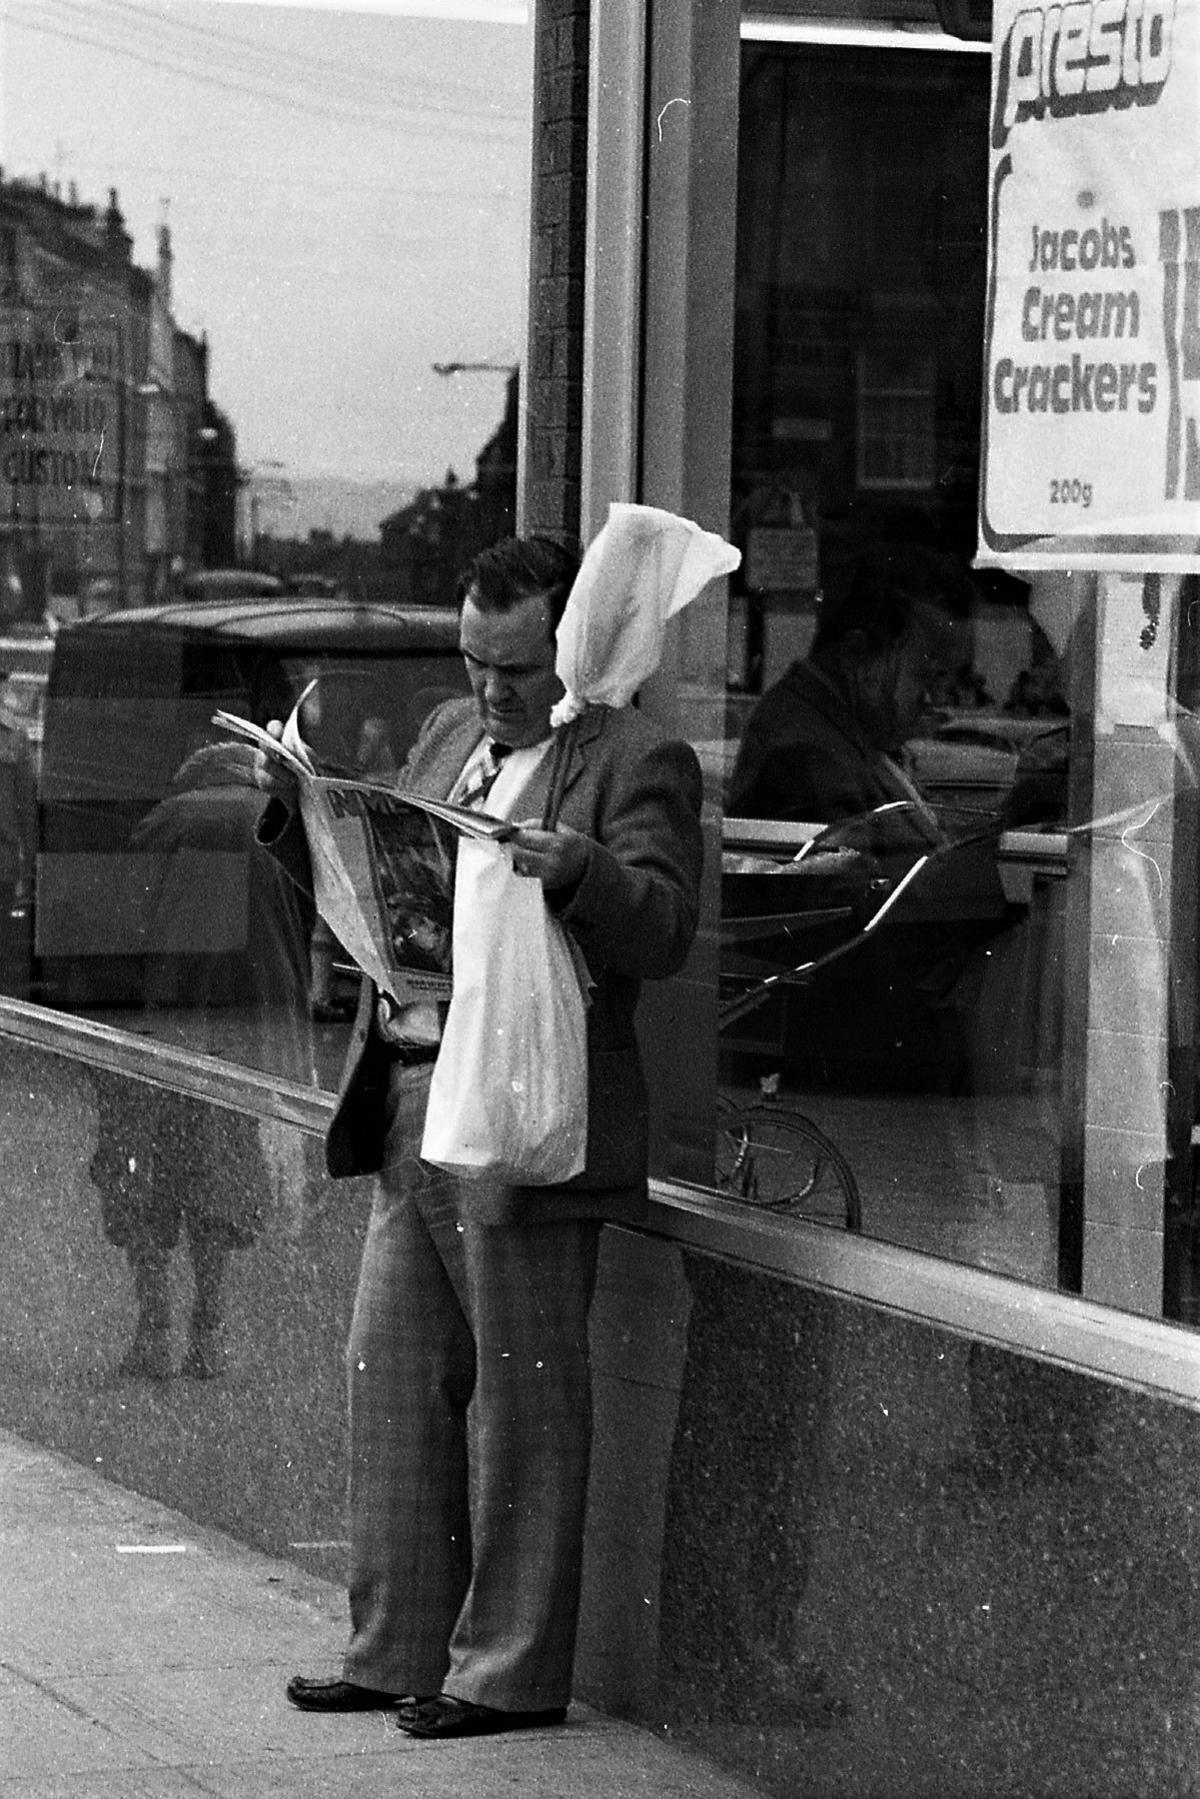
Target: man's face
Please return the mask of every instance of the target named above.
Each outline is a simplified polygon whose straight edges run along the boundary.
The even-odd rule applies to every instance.
[[[505,612],[480,611],[469,594],[461,609],[459,642],[484,733],[515,749],[540,742],[549,733],[551,708],[564,691],[555,671],[555,648],[548,605],[542,595],[530,595]]]
[[[892,662],[891,718],[889,734],[894,745],[902,742],[913,730],[921,717],[927,692],[940,669],[939,657],[925,634],[919,629],[915,629],[893,649]]]
[[[902,638],[876,651],[863,666],[859,678],[859,698],[862,721],[873,741],[882,749],[895,750],[912,733],[925,712],[928,692],[938,677],[971,660],[971,636],[969,624],[952,622],[932,608],[921,611]]]

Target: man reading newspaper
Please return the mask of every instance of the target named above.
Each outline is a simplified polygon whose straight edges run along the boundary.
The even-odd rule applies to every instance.
[[[348,1347],[350,1422],[350,1638],[340,1678],[290,1680],[289,1700],[306,1711],[393,1709],[400,1729],[420,1738],[458,1737],[561,1722],[570,1696],[591,1426],[587,1324],[603,1220],[639,1221],[646,1207],[646,1094],[632,1021],[641,979],[667,977],[681,966],[696,930],[701,859],[701,777],[695,754],[628,707],[589,706],[573,728],[557,826],[539,825],[558,745],[549,716],[563,689],[555,671],[555,632],[578,568],[577,560],[549,539],[509,539],[478,557],[460,580],[460,640],[472,695],[436,708],[397,780],[402,789],[473,803],[520,824],[510,842],[517,872],[540,883],[546,902],[575,938],[594,984],[588,1016],[588,1145],[584,1173],[564,1185],[517,1188],[455,1179],[418,1159],[439,1026],[437,1006],[388,1004],[366,979],[326,1153],[334,1175],[375,1174],[376,1184]],[[306,879],[305,847],[287,771],[260,751],[257,780],[271,795],[259,832],[301,882]]]

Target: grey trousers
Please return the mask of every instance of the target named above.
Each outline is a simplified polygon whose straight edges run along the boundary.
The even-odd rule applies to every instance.
[[[427,1068],[395,1072],[388,1165],[377,1181],[348,1346],[351,1636],[344,1664],[345,1679],[397,1694],[450,1694],[503,1709],[534,1710],[569,1702],[591,1432],[591,1392],[586,1320],[595,1283],[599,1225],[595,1219],[517,1226],[472,1223],[467,1186],[420,1163],[417,1154],[428,1086]]]

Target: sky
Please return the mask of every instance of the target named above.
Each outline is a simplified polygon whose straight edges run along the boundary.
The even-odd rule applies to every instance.
[[[452,466],[465,479],[502,414],[506,368],[518,361],[524,345],[532,38],[521,0],[357,0],[354,6],[243,4],[238,0],[0,0],[0,160],[6,176],[47,177],[102,210],[115,186],[138,263],[155,266],[158,226],[168,223],[174,252],[173,310],[178,324],[210,342],[210,394],[234,423],[242,466],[269,472],[428,484]],[[436,362],[489,363],[499,368],[439,376]]]

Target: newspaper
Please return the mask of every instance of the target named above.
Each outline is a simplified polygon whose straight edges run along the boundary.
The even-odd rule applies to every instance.
[[[301,737],[297,715],[313,687],[311,683],[298,700],[279,739],[241,716],[218,710],[212,722],[252,743],[291,772],[297,782],[300,813],[309,846],[316,908],[342,946],[369,978],[399,1004],[450,999],[454,880],[458,834],[500,842],[512,836],[517,826],[491,814],[432,799],[384,784],[356,779],[321,766]]]

